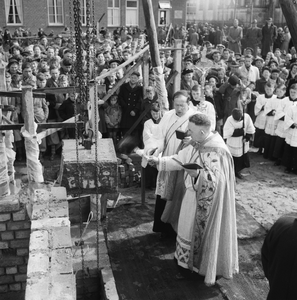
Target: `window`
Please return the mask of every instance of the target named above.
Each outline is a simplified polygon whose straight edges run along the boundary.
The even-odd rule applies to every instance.
[[[22,25],[23,21],[22,1],[20,0],[5,0],[5,1],[6,21],[7,25]]]
[[[63,12],[63,0],[48,0],[48,13],[49,25],[63,25],[64,21],[62,20],[64,19]]]
[[[186,11],[186,20],[188,21],[192,21],[196,20],[197,3],[198,2],[187,2]]]
[[[120,26],[120,0],[108,0],[108,26]]]
[[[126,26],[138,26],[138,0],[126,0]]]
[[[80,0],[81,17],[81,22],[83,26],[86,26],[86,14],[87,16],[86,9],[86,0]]]

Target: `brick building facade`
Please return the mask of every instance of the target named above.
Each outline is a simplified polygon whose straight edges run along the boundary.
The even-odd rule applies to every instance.
[[[264,23],[266,18],[269,16],[274,18],[276,24],[281,24],[285,23],[279,4],[277,0],[207,0],[152,0],[153,8],[156,24],[158,26],[173,24],[176,25],[186,24],[187,22],[196,23],[200,22],[231,23],[234,17],[238,18],[241,24],[249,25],[252,19],[257,19],[259,23]],[[12,33],[17,27],[30,28],[31,33],[35,35],[41,26],[47,34],[52,30],[56,33],[60,33],[66,27],[74,27],[73,21],[70,22],[70,9],[73,20],[73,0],[0,0],[0,27],[8,27]],[[103,16],[99,26],[112,29],[123,26],[138,26],[142,29],[145,28],[145,21],[142,0],[94,0],[95,16],[96,23]],[[82,21],[85,25],[86,0],[80,0],[82,11]]]

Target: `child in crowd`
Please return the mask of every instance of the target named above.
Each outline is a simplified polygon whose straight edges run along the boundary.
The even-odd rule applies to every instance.
[[[285,146],[283,159],[285,167],[286,167],[285,172],[288,173],[292,173],[297,174],[297,84],[293,84],[290,88],[289,92],[290,96],[289,97],[290,103],[286,106],[285,111],[284,129],[286,130]]]
[[[281,164],[283,156],[285,144],[285,138],[286,136],[284,128],[284,123],[286,107],[291,104],[293,103],[291,102],[289,97],[284,97],[286,93],[286,87],[287,86],[284,85],[277,87],[276,92],[277,98],[280,100],[276,110],[276,112],[274,116],[274,120],[277,121],[277,126],[275,131],[276,137],[274,149],[273,154],[273,156],[276,160],[275,164],[277,166]]]
[[[216,127],[216,113],[213,104],[206,100],[204,96],[201,96],[201,87],[197,85],[194,85],[191,91],[191,100],[190,104],[191,108],[192,108],[197,111],[207,115],[210,118],[211,122],[211,130],[214,131]]]
[[[255,128],[252,121],[250,117],[246,112],[243,118],[243,113],[240,109],[236,108],[232,110],[232,115],[228,117],[225,123],[223,130],[223,136],[230,151],[234,160],[235,176],[240,179],[243,179],[242,175],[240,171],[245,168],[250,167],[249,156],[248,158],[249,145],[249,141],[255,131]]]
[[[263,157],[267,159],[274,160],[275,160],[273,156],[274,146],[275,148],[276,135],[275,131],[277,127],[277,124],[278,120],[275,120],[274,116],[275,116],[277,108],[278,107],[280,103],[280,99],[276,96],[275,96],[268,100],[267,102],[264,109],[264,113],[266,116],[266,122],[264,132],[265,130],[264,147],[264,153]],[[286,89],[285,85],[282,85],[276,88],[276,95],[282,96],[283,96]]]
[[[267,121],[266,115],[264,111],[266,103],[277,96],[273,94],[274,90],[274,84],[273,86],[269,80],[265,85],[265,94],[261,94],[257,97],[255,107],[255,111],[256,119],[254,124],[256,129],[254,142],[254,146],[259,149],[258,154],[262,154],[264,146],[265,132],[266,121]]]
[[[148,86],[146,89],[146,96],[143,100],[142,105],[142,111],[147,111],[146,115],[144,117],[142,122],[144,123],[152,117],[151,113],[151,109],[154,103],[159,106],[159,104],[157,101],[157,95],[154,87],[152,86]]]
[[[107,128],[108,137],[112,139],[115,146],[117,144],[117,140],[120,129],[120,124],[122,115],[122,111],[120,106],[118,103],[118,96],[117,94],[113,94],[107,101],[108,106],[105,109],[105,120]]]

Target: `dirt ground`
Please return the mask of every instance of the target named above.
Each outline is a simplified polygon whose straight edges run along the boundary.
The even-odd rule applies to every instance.
[[[280,215],[297,212],[297,197],[296,182],[297,176],[285,174],[282,167],[277,167],[254,152],[250,153],[251,167],[243,171],[244,179],[237,181],[236,192],[236,201],[240,270],[239,274],[235,275],[233,280],[227,280],[219,277],[215,286],[211,287],[206,287],[200,277],[194,275],[182,281],[176,277],[179,271],[173,260],[175,245],[175,240],[161,240],[159,235],[152,232],[152,225],[155,199],[153,191],[146,191],[146,206],[141,206],[140,187],[122,189],[120,199],[116,207],[109,213],[105,223],[109,255],[120,300],[158,300],[207,299],[262,300],[266,299],[269,288],[262,269],[260,251],[266,232]]]

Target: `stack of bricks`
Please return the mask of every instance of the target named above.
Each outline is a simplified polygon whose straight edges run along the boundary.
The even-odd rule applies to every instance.
[[[27,271],[27,282],[25,300],[72,300],[76,299],[76,286],[72,263],[72,243],[71,239],[67,197],[65,188],[52,188],[51,192],[44,190],[35,190],[34,194],[31,220],[32,224],[31,229],[28,266]]]
[[[24,205],[20,204],[18,198],[15,194],[14,196],[8,196],[0,200],[0,293],[13,292],[18,292],[25,289],[27,276],[26,276],[29,251],[29,241],[31,224]]]

